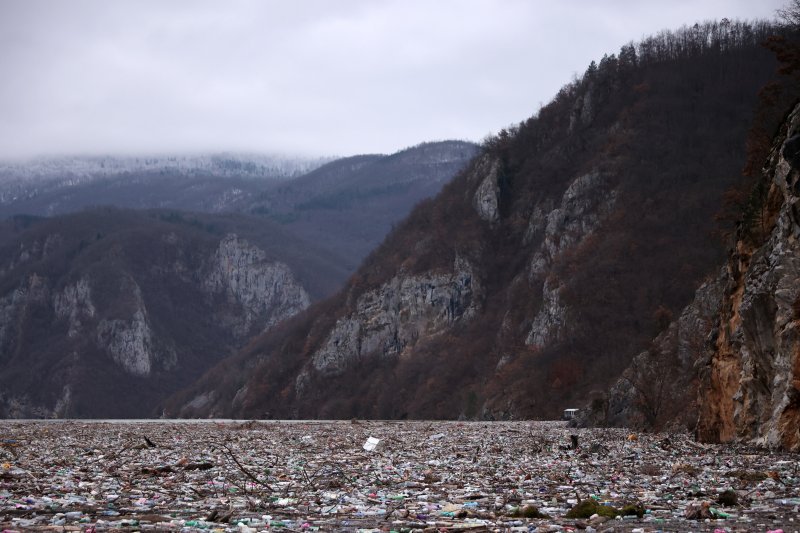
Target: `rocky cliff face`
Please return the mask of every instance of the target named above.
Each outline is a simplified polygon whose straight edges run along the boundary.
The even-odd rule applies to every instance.
[[[70,339],[78,336],[82,328],[83,322],[95,318],[96,311],[91,299],[91,291],[88,278],[84,277],[79,280],[75,283],[67,286],[61,292],[54,295],[53,302],[53,307],[55,314],[58,319],[66,319],[69,324],[67,335]]]
[[[755,441],[770,447],[781,447],[795,451],[800,450],[800,164],[800,105],[792,113],[764,171],[769,183],[769,192],[755,227],[743,228],[722,278],[725,289],[719,319],[709,356],[701,368],[700,415],[697,432],[700,439],[716,442],[739,440]]]
[[[534,318],[526,340],[527,345],[540,347],[559,340],[567,320],[567,309],[560,296],[563,283],[557,277],[549,275],[554,264],[564,254],[576,248],[597,229],[614,207],[617,192],[609,186],[608,179],[597,172],[577,176],[569,185],[557,204],[547,200],[537,203],[534,207],[525,236],[525,241],[540,243],[535,249],[530,260],[528,274],[530,281],[543,280],[541,309]]]
[[[477,176],[481,179],[480,184],[475,192],[473,199],[473,204],[480,218],[489,222],[496,222],[499,218],[498,206],[499,202],[499,197],[498,174],[500,166],[500,162],[487,155],[485,155],[480,158],[472,175]]]
[[[90,243],[73,225],[80,225],[74,220],[42,222],[7,245],[0,277],[0,358],[4,369],[0,376],[0,415],[8,417],[90,416],[151,416],[157,401],[250,338],[306,308],[312,297],[286,262],[269,259],[268,252],[235,233],[218,237],[161,223],[154,223],[146,216],[121,213],[120,229],[103,236],[91,229],[94,240]],[[127,232],[138,224],[141,237],[132,238]],[[93,227],[97,216],[86,213],[75,218],[87,218]],[[104,391],[115,395],[103,406]],[[59,233],[52,233],[50,228],[61,226]]]
[[[154,351],[152,334],[146,307],[138,284],[132,278],[123,278],[121,285],[122,290],[128,293],[133,298],[133,312],[131,316],[121,319],[101,319],[96,328],[96,335],[95,339],[97,346],[106,352],[116,364],[120,366],[126,373],[136,376],[146,376],[150,374],[153,365],[158,359]],[[174,355],[166,361],[165,371],[175,364]]]
[[[418,276],[396,276],[378,289],[362,294],[356,303],[354,312],[337,322],[320,349],[314,352],[309,363],[296,380],[296,393],[301,396],[312,372],[328,376],[342,374],[350,365],[368,363],[369,359],[401,357],[405,351],[412,350],[418,339],[434,336],[445,331],[458,322],[468,321],[475,316],[479,309],[482,290],[479,279],[468,261],[457,256],[452,271]]]
[[[572,180],[562,197],[560,203],[554,206],[549,201],[534,206],[534,212],[528,224],[526,239],[533,241],[537,234],[541,234],[541,243],[533,255],[530,265],[530,277],[536,277],[546,273],[561,254],[577,245],[597,228],[613,209],[617,193],[609,187],[608,178],[597,172],[581,175]]]
[[[216,252],[205,269],[207,273],[203,282],[203,288],[211,295],[223,295],[228,303],[242,311],[231,316],[219,316],[229,323],[237,338],[242,339],[262,331],[309,306],[310,300],[309,294],[295,278],[291,270],[286,264],[267,260],[266,252],[233,234],[222,239]],[[255,325],[258,331],[253,331]]]

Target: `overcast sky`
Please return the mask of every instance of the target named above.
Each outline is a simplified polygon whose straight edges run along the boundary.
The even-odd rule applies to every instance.
[[[447,0],[151,0],[0,0],[0,158],[16,158],[42,154],[149,153],[220,151],[273,152],[314,155],[347,155],[372,152],[388,153],[424,141],[454,138],[477,140],[528,117],[593,60],[656,31],[716,18],[772,18],[783,0]]]

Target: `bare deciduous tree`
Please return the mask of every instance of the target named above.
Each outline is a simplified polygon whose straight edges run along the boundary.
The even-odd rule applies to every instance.
[[[775,11],[778,16],[787,26],[800,27],[800,0],[790,0],[790,2],[784,7]]]

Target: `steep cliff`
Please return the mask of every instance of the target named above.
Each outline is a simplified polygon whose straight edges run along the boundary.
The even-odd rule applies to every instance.
[[[775,61],[758,44],[772,28],[737,24],[710,24],[648,39],[592,65],[582,78],[567,86],[535,116],[486,141],[481,153],[433,200],[421,203],[364,262],[340,294],[311,308],[296,319],[250,343],[247,348],[213,368],[196,384],[167,402],[168,414],[189,416],[406,417],[553,417],[566,406],[610,385],[664,326],[663,313],[677,314],[724,258],[724,248],[712,235],[722,192],[737,182],[744,159],[743,148],[757,90],[772,74]]]
[[[254,324],[262,331],[309,306],[310,302],[309,295],[303,287],[298,284],[291,269],[285,263],[268,261],[266,252],[233,234],[229,234],[220,241],[218,249],[209,263],[202,269],[208,272],[204,278],[202,287],[211,295],[224,295],[228,303],[237,311],[228,316],[218,316],[227,323],[239,340],[253,335]]]
[[[112,210],[102,210],[51,219],[17,219],[5,223],[17,227],[3,240],[0,272],[0,415],[7,417],[55,416],[104,417],[154,416],[159,401],[259,333],[307,308],[311,301],[330,291],[330,285],[342,276],[327,256],[307,247],[301,254],[286,246],[271,248],[282,239],[279,229],[261,221],[257,227],[270,235],[269,240],[254,234],[250,222],[216,218],[194,219],[169,213],[140,213]],[[293,244],[300,251],[302,243]]]
[[[697,431],[699,439],[715,442],[738,440],[754,441],[770,447],[781,447],[795,451],[800,450],[800,105],[790,115],[763,171],[768,188],[756,219],[740,227],[737,242],[721,279],[724,289],[721,310],[708,356],[702,362],[699,400],[700,413]]]
[[[453,327],[456,322],[467,322],[477,314],[482,294],[479,279],[468,262],[457,257],[452,269],[423,276],[396,276],[377,289],[360,294],[353,312],[337,321],[320,348],[314,352],[296,380],[296,396],[301,398],[315,374],[321,379],[344,373],[353,364],[371,364],[370,358],[389,359],[399,357],[413,349],[418,339],[438,335]]]

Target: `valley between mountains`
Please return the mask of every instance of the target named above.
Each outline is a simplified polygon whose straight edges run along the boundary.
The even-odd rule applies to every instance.
[[[800,251],[796,242],[800,232],[800,120],[796,30],[789,26],[725,20],[660,33],[602,56],[535,113],[478,144],[460,141],[427,142],[391,155],[364,155],[340,159],[294,160],[233,155],[139,160],[74,160],[54,175],[47,164],[2,168],[5,185],[0,200],[0,308],[0,414],[4,417],[155,417],[349,419],[553,419],[567,407],[582,407],[581,423],[689,430],[706,442],[739,440],[800,451]]]

